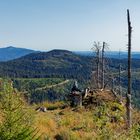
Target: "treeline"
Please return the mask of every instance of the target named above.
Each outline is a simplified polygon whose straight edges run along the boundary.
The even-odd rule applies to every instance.
[[[13,84],[14,88],[15,88],[23,94],[28,103],[32,104],[33,103],[40,103],[46,101],[52,101],[50,102],[59,101],[66,101],[69,93],[71,89],[73,82],[73,80],[67,80],[69,81],[63,84],[59,85],[59,83],[61,83],[65,81],[65,79],[61,78],[37,78],[27,79],[23,78],[19,79],[19,78],[17,79],[13,79]]]

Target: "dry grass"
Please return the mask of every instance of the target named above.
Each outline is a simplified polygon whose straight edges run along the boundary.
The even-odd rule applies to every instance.
[[[59,101],[55,102],[46,102],[48,101],[44,102],[38,105],[41,106],[48,108],[46,109],[49,110],[62,109],[66,107],[67,105],[63,102],[57,102]]]
[[[98,138],[100,133],[101,133],[97,125],[97,122],[93,120],[94,111],[84,109],[80,109],[74,110],[70,108],[68,108],[61,110],[61,109],[45,112],[47,113],[42,113],[38,112],[36,115],[36,126],[40,129],[40,133],[44,133],[42,138],[42,140],[45,135],[46,134],[50,139],[54,139],[56,135],[58,135],[62,136],[64,140],[66,139],[67,140],[66,137],[71,140],[92,140],[94,138]],[[124,122],[116,123],[110,123],[110,122],[105,126],[109,129],[114,131],[118,133],[122,132],[122,128],[124,127]],[[104,133],[106,133],[105,131]]]
[[[61,108],[60,106],[64,103],[44,103],[43,105],[47,107],[52,106],[59,106],[57,109],[53,110],[49,110],[45,113],[41,112],[36,112],[36,117],[35,126],[39,128],[40,132],[40,134],[44,134],[42,136],[42,140],[47,136],[46,140],[47,139],[51,140],[55,139],[62,140],[117,140],[132,140],[133,135],[130,135],[127,131],[125,124],[125,108],[123,104],[117,103],[112,95],[105,93],[100,93],[96,95],[96,100],[98,101],[102,100],[104,104],[103,104],[99,106],[93,106],[89,108],[72,108],[68,107],[63,109],[59,109]],[[140,112],[134,109],[133,114],[133,120],[134,124],[135,124],[140,121]],[[118,109],[114,111],[114,107]],[[114,120],[116,121],[112,121],[112,117]],[[109,99],[112,98],[111,100]]]
[[[3,120],[2,113],[1,114],[2,111],[0,109],[0,124],[1,124]]]
[[[73,109],[67,108],[66,109],[60,110],[60,109],[52,111],[49,111],[45,113],[40,113],[40,112],[36,114],[36,126],[40,129],[40,133],[43,133],[47,135],[51,138],[54,138],[56,135],[64,133],[68,133],[69,131],[69,135],[73,135],[70,137],[75,137],[81,139],[84,137],[82,136],[88,137],[94,134],[92,131],[94,128],[93,116],[92,112],[84,110],[85,109],[79,109],[79,111],[78,112],[71,110]]]

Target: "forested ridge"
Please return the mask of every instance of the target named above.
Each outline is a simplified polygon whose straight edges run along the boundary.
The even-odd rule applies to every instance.
[[[1,77],[20,78],[35,78],[52,77],[71,78],[78,78],[89,79],[90,77],[91,71],[95,70],[96,65],[95,58],[92,56],[83,56],[77,55],[69,51],[65,50],[53,50],[49,52],[45,52],[33,53],[17,59],[6,62],[1,62],[0,65],[0,75]],[[120,62],[122,66],[122,71],[127,69],[127,59],[121,59],[121,61],[118,59],[110,58],[112,59],[108,58],[108,62],[107,64],[112,72],[118,70],[118,65]],[[140,63],[139,59],[132,59],[132,69],[133,71],[137,71],[140,67]]]
[[[53,77],[72,78],[79,78],[88,79],[93,66],[94,66],[90,57],[84,57],[76,55],[69,51],[58,50],[54,50],[49,52],[44,52],[32,54],[22,57],[21,58],[6,62],[4,62],[0,63],[0,73],[1,77],[9,77],[30,78],[34,78]]]
[[[57,89],[57,91],[51,88],[49,88],[45,91],[46,90],[41,91],[33,90],[36,85],[38,89],[37,84],[33,85],[35,80],[33,80],[29,83],[31,77],[32,78],[50,78],[71,79],[75,79],[79,81],[82,89],[88,84],[91,79],[91,73],[96,70],[96,61],[95,57],[91,56],[80,56],[69,51],[65,50],[53,50],[49,52],[45,52],[33,53],[17,59],[6,62],[1,62],[0,65],[0,73],[1,77],[5,77],[12,78],[14,82],[15,88],[19,89],[21,91],[25,90],[26,92],[28,91],[32,102],[39,102],[46,99],[49,100],[53,100],[53,99],[57,100],[64,99],[63,94],[61,94]],[[105,58],[107,59],[107,63],[108,71],[107,69],[105,78],[108,85],[111,85],[111,80],[109,79],[109,75],[114,75],[115,79],[114,83],[116,87],[118,86],[119,76],[119,63],[121,63],[121,83],[123,88],[124,94],[124,96],[126,91],[127,85],[127,59],[120,59],[122,60],[111,58],[113,59]],[[138,83],[140,83],[139,76],[140,63],[139,59],[132,59],[132,80],[133,98],[133,102],[138,108],[139,106],[139,100],[139,96],[138,92],[140,88]],[[22,78],[28,78],[30,79],[26,81],[28,84],[22,83],[20,82]],[[64,91],[67,91],[64,95],[68,94],[68,92],[66,88],[68,87],[66,86]],[[26,86],[22,89],[23,85],[30,85],[30,88]],[[50,97],[48,93],[47,95],[48,92],[53,95]],[[59,93],[58,97],[58,94],[55,93]],[[53,92],[54,94],[51,93]]]

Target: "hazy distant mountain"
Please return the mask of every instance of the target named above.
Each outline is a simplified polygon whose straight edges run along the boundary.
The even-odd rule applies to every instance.
[[[6,61],[15,59],[26,55],[32,53],[36,52],[36,51],[28,49],[22,48],[17,48],[12,46],[8,46],[10,47],[0,48],[0,61]]]
[[[106,53],[105,51],[105,56],[109,58],[114,58],[118,59],[119,57],[119,52],[117,51],[107,51]],[[94,53],[91,51],[77,51],[73,52],[75,53],[82,56],[94,56]],[[132,58],[135,59],[140,59],[140,52],[132,52]],[[124,59],[127,58],[128,54],[127,56],[127,52],[121,52],[120,57],[122,58],[120,59]]]

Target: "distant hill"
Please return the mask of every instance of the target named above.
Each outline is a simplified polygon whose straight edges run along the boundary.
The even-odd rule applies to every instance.
[[[36,52],[33,50],[22,48],[18,48],[11,46],[4,48],[0,48],[0,61],[6,61],[15,59],[23,56],[31,53],[32,53]]]
[[[45,52],[33,53],[22,57],[17,59],[6,62],[1,62],[0,65],[0,76],[19,77],[41,78],[44,77],[55,77],[72,78],[76,78],[80,79],[81,78],[86,79],[90,76],[93,65],[92,59],[89,57],[81,56],[77,55],[72,52],[65,50],[51,50],[53,51]]]

